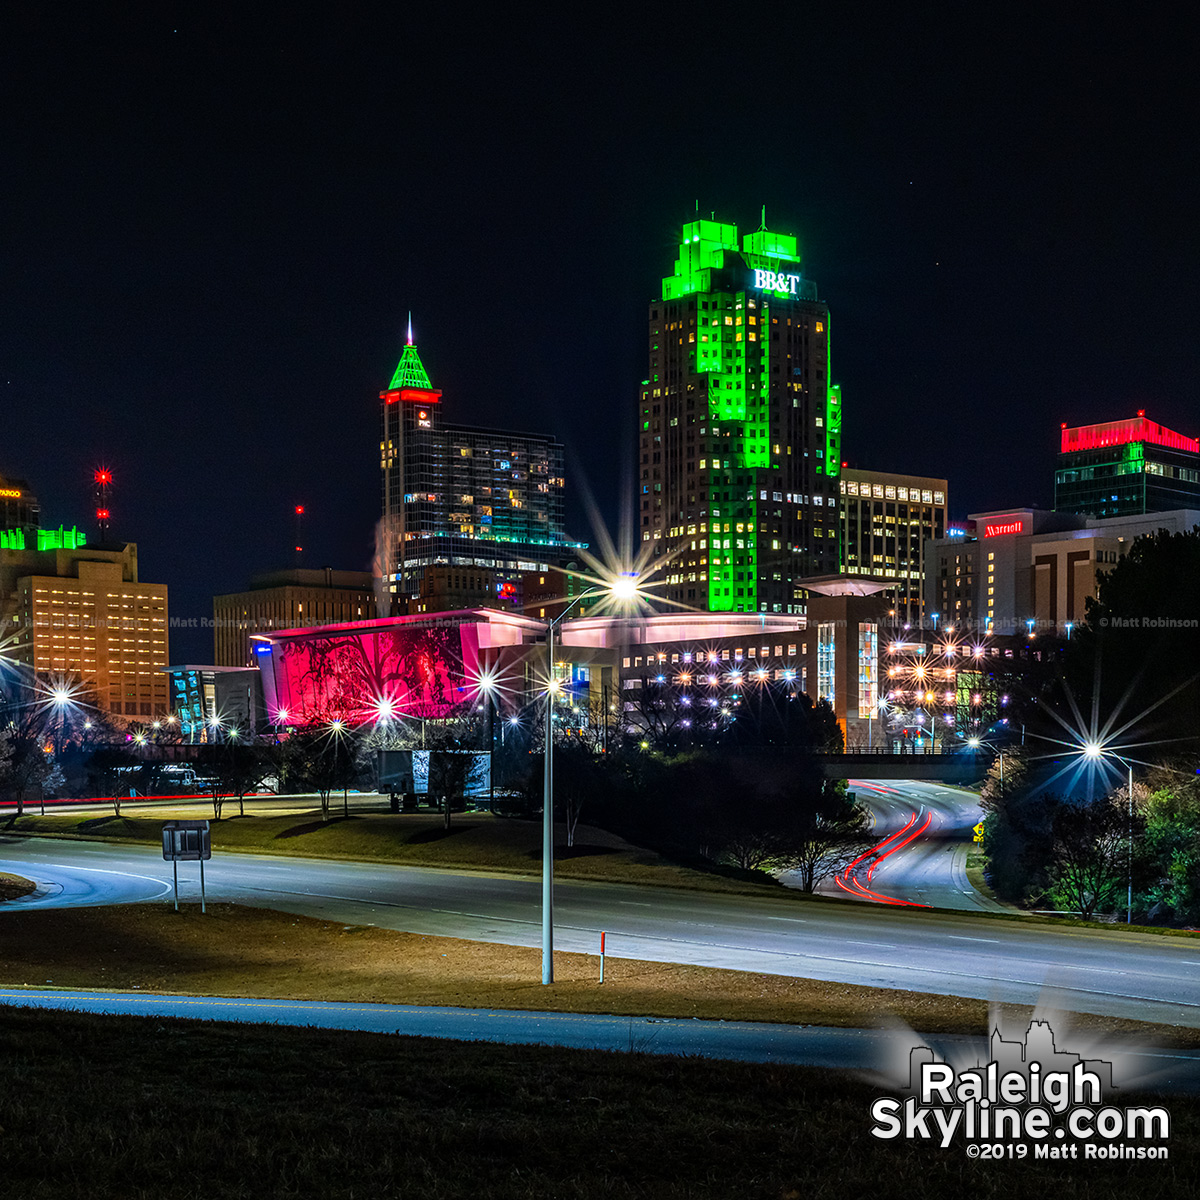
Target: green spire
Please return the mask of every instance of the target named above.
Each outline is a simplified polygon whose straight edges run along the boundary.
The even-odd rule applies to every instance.
[[[408,329],[407,343],[392,379],[388,390],[411,388],[426,390],[432,390],[430,380],[413,342],[411,320],[410,314]]]

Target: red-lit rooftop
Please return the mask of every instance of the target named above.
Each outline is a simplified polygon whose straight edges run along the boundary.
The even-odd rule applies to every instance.
[[[1063,424],[1061,431],[1061,453],[1067,453],[1141,442],[1149,443],[1200,454],[1200,439],[1191,438],[1161,426],[1145,417],[1140,411],[1135,418],[1070,428]]]

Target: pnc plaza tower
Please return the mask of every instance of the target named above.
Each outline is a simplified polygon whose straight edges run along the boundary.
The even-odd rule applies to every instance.
[[[840,470],[841,388],[830,383],[830,317],[813,281],[802,275],[796,236],[762,229],[740,236],[735,224],[698,219],[685,224],[674,272],[663,279],[661,298],[649,303],[648,376],[641,387],[638,414],[639,508],[641,539],[669,601],[708,611],[789,613],[805,611],[803,578],[833,575],[839,570],[838,474]]]

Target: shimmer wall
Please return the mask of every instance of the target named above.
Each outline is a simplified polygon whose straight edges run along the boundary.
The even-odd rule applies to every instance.
[[[479,669],[478,625],[462,624],[417,628],[401,624],[364,629],[326,629],[276,642],[258,654],[270,718],[292,725],[316,724],[338,719],[357,725],[377,718],[383,704],[395,715],[435,719],[448,717],[476,698]]]

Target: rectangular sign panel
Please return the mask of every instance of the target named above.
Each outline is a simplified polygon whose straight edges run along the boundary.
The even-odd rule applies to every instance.
[[[207,860],[211,858],[211,839],[209,821],[177,821],[164,823],[162,830],[163,858],[167,861],[192,861]]]

